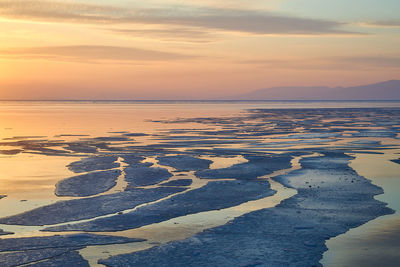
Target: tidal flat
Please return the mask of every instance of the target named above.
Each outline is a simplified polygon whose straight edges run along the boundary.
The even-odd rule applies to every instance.
[[[0,154],[0,243],[0,266],[302,266],[346,266],[350,263],[368,263],[368,252],[358,261],[358,248],[375,249],[360,240],[366,240],[371,236],[385,236],[378,249],[400,251],[400,224],[396,223],[400,199],[397,195],[400,177],[400,102],[333,102],[228,102],[144,102],[77,103],[72,102],[24,103],[11,102],[0,108],[0,118],[7,118],[0,144],[1,151],[13,151]],[[400,257],[389,255],[382,259],[386,266],[399,266]],[[346,244],[346,252],[338,244]],[[384,235],[390,230],[393,238]]]

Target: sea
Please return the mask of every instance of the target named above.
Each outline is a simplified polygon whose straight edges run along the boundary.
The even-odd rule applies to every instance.
[[[207,129],[207,126],[195,122],[185,123],[159,123],[163,121],[176,120],[183,120],[190,118],[225,118],[239,116],[249,110],[258,109],[290,110],[315,109],[386,109],[391,108],[400,109],[400,101],[151,101],[0,101],[0,195],[8,195],[0,200],[0,217],[10,216],[58,201],[60,198],[54,195],[54,186],[59,180],[73,175],[66,166],[78,158],[55,153],[54,151],[62,150],[62,142],[117,135],[123,133],[141,133],[153,135],[174,129]],[[375,184],[383,188],[384,193],[375,198],[386,203],[396,213],[378,218],[327,241],[328,250],[320,262],[325,266],[400,266],[400,165],[391,161],[400,158],[400,148],[383,150],[378,154],[353,153],[355,157],[350,166],[359,174],[371,180]],[[11,229],[20,237],[33,236],[38,234],[37,229],[20,227]],[[154,144],[155,140],[137,135],[132,143],[144,145]],[[55,144],[48,151],[40,145],[44,142]],[[0,229],[7,230],[6,226],[0,225]],[[90,265],[97,266],[92,261]],[[227,163],[221,162],[221,166]]]

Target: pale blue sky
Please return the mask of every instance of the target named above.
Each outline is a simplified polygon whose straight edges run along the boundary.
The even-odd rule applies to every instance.
[[[400,0],[280,0],[279,10],[302,16],[319,18],[342,19],[347,21],[370,20],[385,20],[400,19]]]

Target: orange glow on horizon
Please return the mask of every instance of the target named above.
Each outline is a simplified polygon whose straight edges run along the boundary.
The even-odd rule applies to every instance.
[[[210,0],[201,4],[190,1],[181,2],[172,0],[163,3],[153,0],[148,3],[137,4],[117,3],[113,5],[104,5],[82,0],[74,4],[68,0],[57,1],[44,12],[44,2],[40,1],[22,11],[23,1],[5,4],[0,9],[0,99],[105,99],[216,98],[276,86],[352,86],[399,78],[400,56],[398,49],[400,38],[395,25],[386,24],[373,27],[373,18],[359,21],[360,14],[338,14],[327,14],[313,6],[298,8],[298,13],[288,12],[298,5],[291,0],[286,3],[278,1],[272,5],[253,2],[217,3]],[[391,7],[389,2],[379,7],[387,18]],[[60,7],[67,8],[66,12],[58,11]],[[384,21],[394,21],[397,17],[393,17]],[[173,8],[179,2],[181,8]],[[136,13],[143,15],[135,18]],[[331,5],[343,5],[339,2]]]

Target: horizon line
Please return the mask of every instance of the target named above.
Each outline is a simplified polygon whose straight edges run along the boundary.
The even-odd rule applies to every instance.
[[[333,101],[340,102],[361,101],[365,102],[390,101],[400,101],[400,99],[257,99],[259,100],[251,99],[0,99],[0,102],[129,102],[133,101],[144,102],[167,101],[183,102],[184,101],[189,102],[187,101],[204,102],[208,101],[219,102],[231,101],[234,102],[242,102],[249,101],[253,102],[272,101],[285,101],[289,102],[300,101],[306,101],[310,102],[321,101]]]

